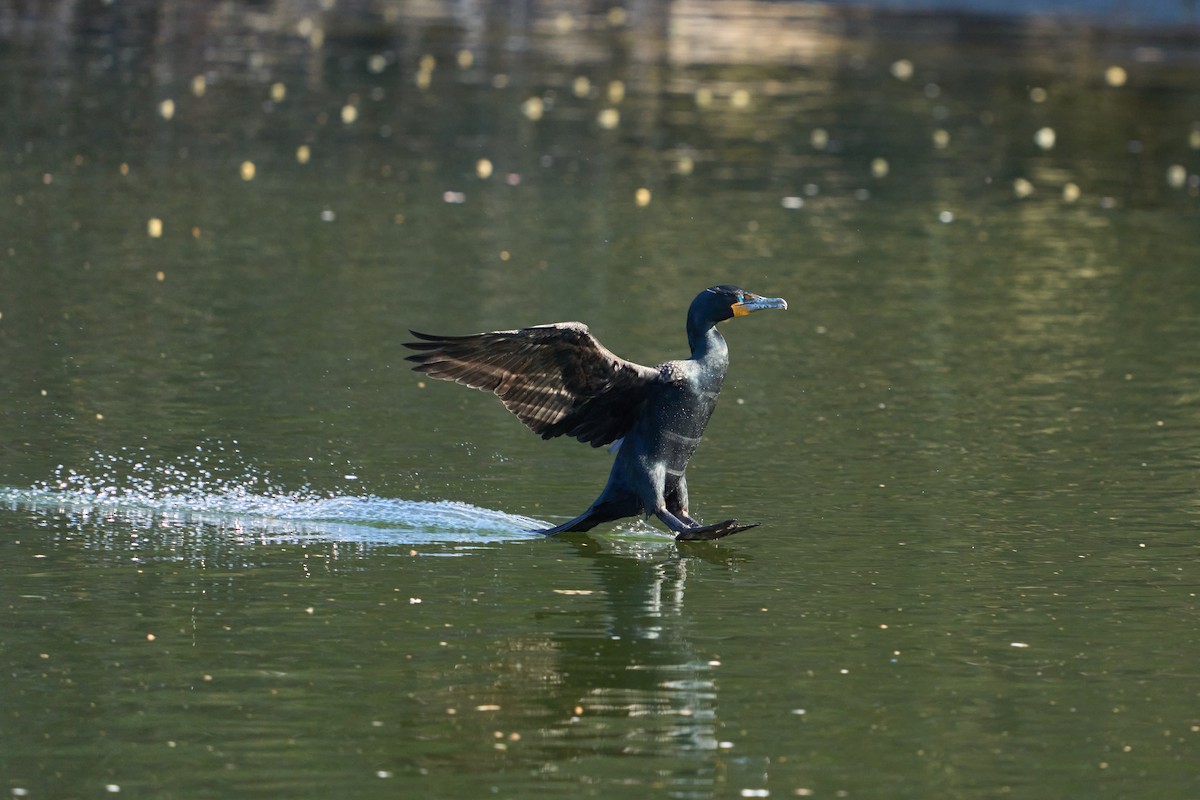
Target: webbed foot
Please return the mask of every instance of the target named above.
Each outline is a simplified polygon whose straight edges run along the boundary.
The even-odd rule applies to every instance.
[[[706,541],[726,537],[758,526],[761,523],[739,524],[734,518],[705,526],[685,529],[676,534],[675,541]]]

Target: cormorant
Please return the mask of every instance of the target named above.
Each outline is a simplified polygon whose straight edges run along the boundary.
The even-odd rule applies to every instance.
[[[765,309],[787,309],[784,299],[763,297],[734,286],[722,285],[703,290],[690,305],[686,326],[691,358],[647,367],[620,358],[603,346],[581,322],[565,322],[463,336],[437,336],[411,331],[420,341],[404,345],[421,353],[407,357],[418,372],[496,394],[513,414],[544,440],[565,434],[595,447],[611,444],[618,451],[606,486],[587,511],[572,520],[540,532],[547,535],[590,529],[598,524],[632,516],[654,514],[675,533],[677,541],[718,539],[755,526],[730,519],[706,526],[689,516],[685,470],[715,407],[729,363],[727,343],[717,329],[717,323]]]

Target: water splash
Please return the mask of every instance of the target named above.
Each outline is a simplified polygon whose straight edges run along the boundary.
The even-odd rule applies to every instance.
[[[267,541],[318,539],[324,541],[389,544],[453,543],[478,544],[528,538],[531,530],[547,527],[542,521],[453,501],[411,501],[366,494],[321,493],[311,489],[287,490],[275,485],[269,473],[254,469],[234,450],[216,445],[198,446],[193,454],[168,460],[157,459],[142,448],[124,448],[115,454],[96,453],[81,470],[59,465],[53,478],[26,489],[0,486],[0,505],[48,516],[63,516],[81,526],[116,521],[139,527],[204,528]]]

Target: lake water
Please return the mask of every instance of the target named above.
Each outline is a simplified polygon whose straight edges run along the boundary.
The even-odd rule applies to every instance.
[[[1200,42],[1193,28],[1108,28],[1080,19],[894,13],[790,3],[635,4],[587,13],[560,6],[198,4],[120,2],[0,19],[0,569],[0,789],[16,797],[563,797],[1196,797],[1200,789],[1200,176]],[[697,291],[721,282],[788,299],[789,311],[727,322],[732,365],[719,408],[689,472],[693,514],[708,522],[734,516],[763,526],[717,543],[676,544],[659,526],[634,520],[550,540],[527,531],[579,514],[602,487],[611,456],[571,441],[539,441],[489,396],[412,374],[403,358],[409,328],[457,334],[579,318],[614,352],[645,365],[685,355],[684,312]]]

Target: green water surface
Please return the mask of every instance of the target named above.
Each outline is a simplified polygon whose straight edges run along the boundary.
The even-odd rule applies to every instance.
[[[0,32],[0,686],[0,790],[17,797],[278,798],[282,797],[949,798],[1197,797],[1200,792],[1200,359],[1200,48],[1192,30],[1125,30],[1054,18],[891,15],[805,3],[636,4],[619,10],[497,4],[469,14],[454,5],[116,3],[6,17]],[[550,540],[525,531],[577,515],[602,487],[611,456],[570,441],[540,442],[489,396],[414,375],[403,360],[407,328],[457,334],[578,318],[617,354],[648,365],[687,354],[682,320],[692,296],[718,282],[788,299],[789,311],[728,322],[732,364],[719,408],[689,472],[693,514],[708,522],[734,516],[763,526],[721,542],[677,545],[657,527],[635,520]]]

